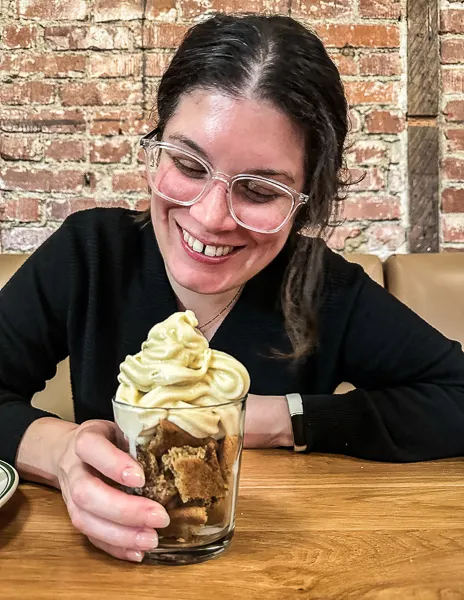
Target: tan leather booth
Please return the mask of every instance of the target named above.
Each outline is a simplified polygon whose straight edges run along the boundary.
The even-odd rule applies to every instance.
[[[441,254],[425,254],[395,255],[390,257],[384,264],[386,283],[388,290],[399,299],[445,335],[451,339],[459,341],[464,349],[464,253],[443,253]]]
[[[464,253],[457,254],[398,255],[390,257],[384,264],[375,255],[357,254],[349,254],[344,257],[348,260],[360,264],[369,276],[381,285],[385,285],[389,291],[414,310],[435,327],[452,339],[457,339],[464,346]],[[66,360],[58,365],[56,376],[48,382],[46,388],[34,396],[33,401],[34,405],[59,415],[68,420],[74,420],[74,416],[69,371],[69,362]],[[0,289],[28,257],[25,255],[16,255],[0,254]],[[338,387],[335,393],[344,393],[353,388],[348,382]]]

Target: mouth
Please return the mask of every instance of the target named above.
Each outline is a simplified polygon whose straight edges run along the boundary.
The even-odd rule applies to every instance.
[[[220,245],[209,243],[207,243],[196,238],[183,228],[178,226],[181,237],[183,241],[183,246],[193,258],[199,259],[203,262],[221,262],[240,251],[245,246]]]

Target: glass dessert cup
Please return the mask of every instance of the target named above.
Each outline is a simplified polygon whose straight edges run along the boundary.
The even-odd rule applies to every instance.
[[[143,488],[124,488],[127,493],[145,496],[163,505],[172,520],[167,528],[158,529],[159,543],[157,548],[145,553],[144,562],[177,565],[199,563],[220,555],[229,545],[234,534],[235,514],[243,442],[246,396],[241,399],[212,406],[193,406],[178,408],[149,408],[131,405],[112,399],[115,421],[123,435],[125,448],[143,467],[145,475],[145,484]],[[217,433],[204,435],[208,429],[217,429]],[[219,427],[210,427],[214,422],[219,423]]]

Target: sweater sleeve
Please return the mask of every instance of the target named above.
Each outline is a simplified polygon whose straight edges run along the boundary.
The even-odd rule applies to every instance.
[[[67,228],[65,223],[25,262],[0,292],[0,458],[14,465],[18,446],[25,431],[34,420],[46,416],[55,416],[31,406],[32,395],[44,388],[47,380],[53,377],[56,372],[56,365],[67,356],[67,318],[69,301],[70,281],[69,273],[71,268]]]
[[[464,455],[464,354],[459,343],[449,340],[367,276],[363,276],[359,291],[352,305],[351,314],[344,332],[339,363],[341,380],[351,382],[357,388],[344,395],[325,395],[307,396],[303,398],[306,429],[309,446],[314,451],[340,453],[373,460],[408,462]]]

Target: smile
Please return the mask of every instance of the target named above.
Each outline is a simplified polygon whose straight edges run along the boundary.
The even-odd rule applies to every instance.
[[[188,232],[182,228],[182,233],[184,240],[189,247],[195,252],[199,254],[203,254],[210,257],[218,257],[225,256],[231,253],[235,250],[235,246],[215,245],[207,245],[203,243],[199,240],[195,238]]]

